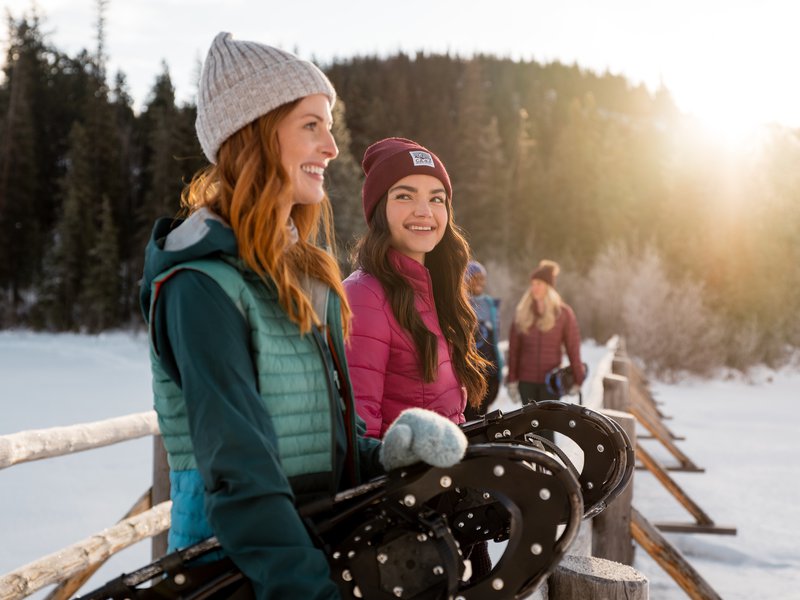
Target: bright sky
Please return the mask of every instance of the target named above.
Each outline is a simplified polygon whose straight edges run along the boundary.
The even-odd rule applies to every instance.
[[[214,35],[221,30],[231,31],[235,37],[260,41],[288,49],[323,63],[356,54],[388,54],[401,50],[452,51],[466,56],[478,51],[545,62],[555,60],[623,75],[654,90],[662,80],[684,112],[692,113],[717,130],[741,131],[759,123],[776,122],[800,128],[800,37],[797,33],[800,3],[793,0],[549,0],[493,0],[485,3],[466,0],[433,0],[421,3],[372,0],[344,0],[337,2],[273,0],[110,0],[107,12],[107,51],[110,75],[121,69],[126,74],[137,107],[141,106],[161,69],[161,61],[166,59],[179,100],[192,100],[197,69]],[[96,0],[34,0],[46,17],[45,27],[57,47],[69,53],[95,46]],[[17,17],[30,7],[33,0],[3,0],[4,7]],[[8,32],[2,31],[0,40],[5,44]]]

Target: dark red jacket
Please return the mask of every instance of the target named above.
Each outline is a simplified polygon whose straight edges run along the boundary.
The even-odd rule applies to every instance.
[[[507,383],[521,381],[537,383],[544,383],[548,371],[561,365],[563,353],[562,348],[565,348],[576,379],[576,383],[581,384],[585,376],[580,355],[580,335],[577,320],[573,311],[568,305],[564,304],[554,326],[548,332],[543,332],[534,325],[526,332],[517,331],[516,324],[512,322],[509,338]]]

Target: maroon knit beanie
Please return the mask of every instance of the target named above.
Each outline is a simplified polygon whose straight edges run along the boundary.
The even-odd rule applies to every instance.
[[[365,219],[369,224],[377,204],[394,183],[409,175],[422,174],[434,176],[443,183],[448,198],[452,200],[452,190],[450,180],[444,165],[434,153],[413,141],[403,138],[392,137],[374,143],[366,149],[362,162],[365,178],[362,190],[362,197]]]
[[[540,262],[538,267],[532,271],[530,279],[538,279],[545,282],[552,287],[555,287],[555,281],[559,271],[559,266],[553,261],[544,260]]]

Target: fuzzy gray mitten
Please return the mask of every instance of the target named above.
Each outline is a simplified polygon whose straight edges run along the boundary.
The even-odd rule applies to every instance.
[[[429,410],[418,408],[410,408],[402,412],[386,431],[380,451],[380,460],[387,471],[419,462],[423,462],[436,467],[449,467],[459,462],[463,457],[467,447],[467,439],[459,427],[449,420]]]

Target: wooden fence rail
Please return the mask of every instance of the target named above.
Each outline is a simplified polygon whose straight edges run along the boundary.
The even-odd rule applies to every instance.
[[[96,422],[68,426],[26,431],[0,436],[0,469],[21,463],[59,456],[101,447],[129,440],[159,433],[155,411],[148,411]]]
[[[143,496],[118,524],[84,540],[28,564],[0,577],[0,600],[20,600],[51,584],[60,584],[48,595],[47,600],[64,600],[72,596],[105,560],[120,550],[147,538],[157,538],[169,528],[170,501],[159,502],[166,494],[166,467],[155,412],[150,411],[97,422],[21,432],[0,437],[0,469],[17,464],[101,447],[149,435],[154,435],[154,488]],[[533,596],[545,600],[572,600],[579,589],[580,597],[593,598],[602,597],[608,600],[648,600],[647,578],[629,566],[600,556],[569,556],[558,568],[549,591],[544,587]],[[607,345],[608,351],[595,367],[589,393],[583,403],[591,408],[603,411],[610,406],[618,410],[625,410],[628,383],[626,378],[612,374],[612,366],[617,363],[618,338],[614,337]],[[605,536],[621,536],[622,547],[631,545],[630,528],[631,490],[618,497],[614,514],[625,516],[621,519],[607,519]],[[609,411],[609,416],[617,419],[634,440],[633,416],[628,413]],[[163,555],[163,546],[154,543],[154,559]],[[590,538],[583,546],[585,554],[593,552]],[[586,522],[587,535],[591,538],[591,522]],[[622,527],[612,525],[615,520],[622,522]],[[608,377],[614,380],[609,388]]]
[[[106,561],[102,560],[92,564],[92,565],[62,581],[48,594],[45,600],[68,600],[73,597],[76,593]],[[137,500],[131,508],[120,521],[127,519],[145,512],[152,508],[153,504],[152,497],[152,488],[150,488]]]
[[[661,533],[666,530],[699,533],[720,533],[735,534],[735,528],[716,526],[711,519],[668,474],[666,469],[655,460],[634,437],[637,458],[643,469],[650,471],[663,486],[692,514],[697,522],[689,524],[653,524],[633,506],[630,507],[630,534],[633,540],[652,556],[656,561],[692,599],[718,600],[719,596],[678,550]],[[618,379],[623,379],[628,383],[624,387],[616,380],[607,383],[616,388],[622,402],[641,425],[678,461],[679,466],[669,469],[700,473],[704,471],[679,449],[675,442],[680,439],[663,424],[664,414],[658,409],[649,389],[647,380],[635,364],[625,357],[623,344],[612,364]]]
[[[156,506],[141,514],[131,517],[84,540],[23,566],[16,570],[0,577],[0,600],[16,600],[27,596],[48,585],[60,582],[85,571],[98,563],[106,560],[115,553],[165,530],[169,527],[171,502],[167,501]]]
[[[698,524],[707,525],[713,524],[713,520],[709,517],[669,475],[665,469],[646,451],[642,445],[637,443],[636,448],[636,456],[641,461],[645,468],[653,474],[662,484],[695,518]]]
[[[673,545],[645,518],[633,507],[632,512],[631,532],[634,538],[693,600],[721,600],[721,598]]]

